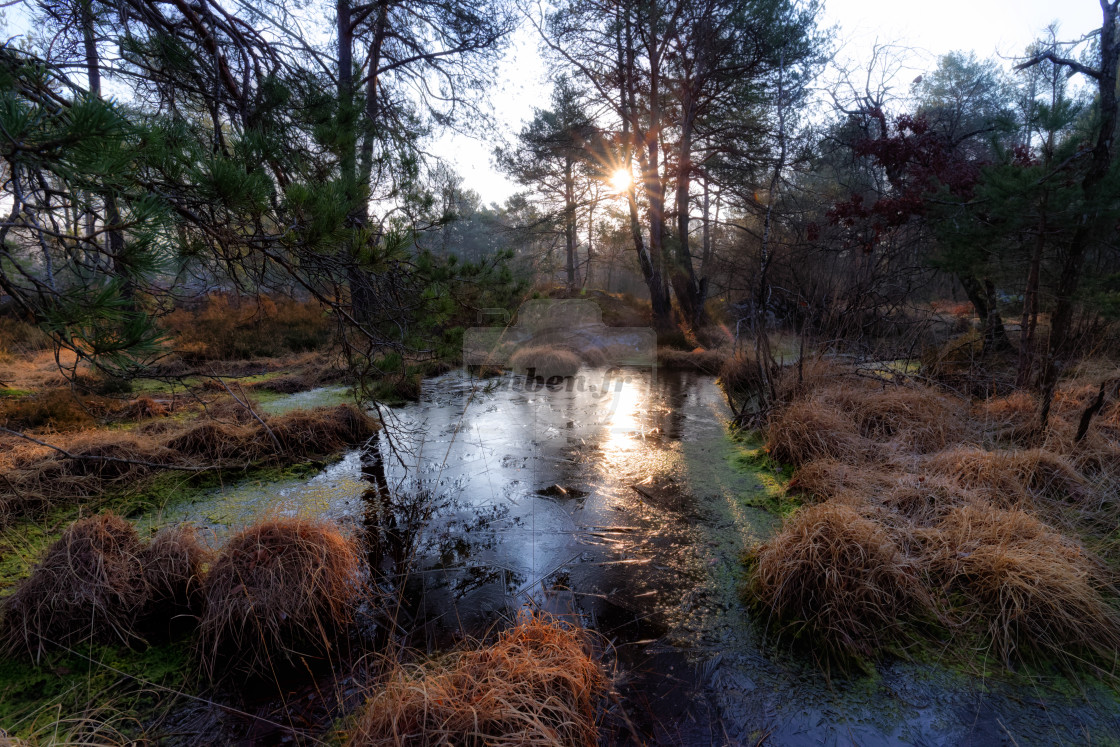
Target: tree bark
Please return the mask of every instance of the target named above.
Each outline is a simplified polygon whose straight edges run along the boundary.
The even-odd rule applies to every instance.
[[[339,166],[345,197],[348,202],[347,226],[356,233],[368,226],[368,207],[365,203],[365,193],[358,174],[359,125],[355,102],[355,89],[353,75],[353,47],[354,43],[352,11],[349,0],[336,0],[338,47],[338,108],[342,135],[339,141]],[[343,254],[353,316],[360,322],[372,319],[376,301],[376,295],[369,277],[362,267],[359,245],[352,244],[339,250]]]
[[[123,297],[130,301],[133,296],[133,286],[128,277],[127,266],[124,258],[125,248],[121,217],[116,197],[112,191],[106,190],[101,196],[105,207],[106,249],[111,261],[115,275],[121,283],[121,292]],[[79,0],[83,42],[87,72],[87,83],[91,97],[101,99],[101,91],[100,59],[95,32],[92,0]]]
[[[564,221],[566,252],[566,267],[567,289],[569,293],[574,291],[576,284],[576,213],[574,178],[574,162],[570,155],[565,158],[564,175],[564,186],[565,200]]]

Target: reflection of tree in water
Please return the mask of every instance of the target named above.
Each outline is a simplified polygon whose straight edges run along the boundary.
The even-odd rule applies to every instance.
[[[419,549],[420,542],[426,528],[438,511],[451,503],[452,499],[446,490],[441,490],[437,481],[415,476],[392,488],[387,479],[384,461],[379,446],[374,444],[362,454],[362,474],[373,486],[364,493],[366,541],[370,567],[386,579],[397,580],[407,576]]]
[[[450,578],[445,578],[455,596],[460,599],[474,590],[493,583],[502,583],[508,592],[516,591],[526,580],[525,575],[514,570],[478,560],[477,554],[497,549],[501,534],[523,524],[521,517],[510,517],[510,508],[506,505],[475,506],[455,499],[447,508],[457,511],[439,530],[432,532],[430,545],[426,542],[422,556],[432,558],[432,562],[424,567],[424,571],[451,570]]]
[[[414,475],[398,486],[389,485],[381,449],[374,445],[362,454],[362,474],[373,486],[364,493],[367,551],[372,569],[401,590],[416,569],[421,577],[432,571],[449,570],[454,577],[450,585],[457,598],[488,584],[502,583],[507,590],[514,591],[526,580],[524,574],[477,560],[478,553],[495,550],[499,542],[499,534],[522,524],[521,517],[511,517],[508,505],[478,506],[460,498],[439,481]],[[427,531],[439,515],[446,517],[435,530]],[[431,559],[417,570],[415,564],[419,558]]]

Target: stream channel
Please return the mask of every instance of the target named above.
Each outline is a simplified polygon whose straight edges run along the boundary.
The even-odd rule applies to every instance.
[[[212,528],[218,536],[260,517],[279,514],[325,517],[350,525],[366,521],[378,482],[392,495],[422,499],[431,516],[422,516],[404,586],[414,641],[421,650],[447,647],[463,636],[482,636],[527,606],[567,617],[598,633],[618,692],[606,719],[603,742],[695,745],[1078,744],[1120,742],[1120,711],[1115,693],[1100,684],[1005,675],[982,677],[936,663],[887,661],[868,674],[830,674],[810,655],[768,635],[740,600],[743,549],[774,532],[779,518],[751,504],[775,490],[774,475],[737,460],[744,448],[728,436],[728,409],[713,377],[673,371],[584,369],[575,377],[550,385],[513,374],[479,380],[457,370],[424,382],[421,402],[393,409],[376,448],[352,452],[310,479],[233,485],[176,508],[169,520],[189,520]],[[301,407],[336,401],[340,392],[328,389],[299,395]]]

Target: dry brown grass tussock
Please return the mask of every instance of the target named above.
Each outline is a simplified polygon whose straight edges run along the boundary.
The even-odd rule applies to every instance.
[[[59,501],[72,501],[102,494],[116,486],[127,486],[164,468],[192,468],[244,469],[265,464],[323,456],[365,441],[379,430],[375,420],[350,403],[307,411],[294,411],[275,417],[262,417],[268,429],[255,419],[234,424],[206,418],[181,423],[163,420],[133,431],[94,430],[59,438],[51,437],[51,442],[67,450],[74,459],[44,447],[29,448],[19,443],[7,454],[0,454],[0,461],[8,466],[0,483],[0,522],[35,513]]]
[[[36,660],[55,643],[71,647],[91,641],[131,644],[136,640],[135,625],[146,600],[141,561],[143,547],[132,523],[108,513],[76,521],[51,546],[32,572],[3,603],[0,618],[0,639],[5,653],[11,656],[29,655]]]
[[[510,368],[518,373],[527,373],[531,371],[538,377],[549,378],[555,376],[567,377],[575,375],[582,365],[582,361],[578,354],[568,348],[548,346],[534,346],[521,348],[514,352],[510,358]]]
[[[1061,535],[1031,515],[1019,509],[1005,510],[977,504],[953,509],[930,536],[929,565],[950,591],[962,593],[969,602],[959,614],[978,617],[994,649],[1007,662],[1015,655],[1031,658],[1034,646],[1062,658],[1074,650],[1092,651],[1106,659],[1113,659],[1120,648],[1120,623],[1115,610],[1105,600],[1102,592],[1115,593],[1105,581],[1101,566],[1079,544]]]
[[[823,502],[789,517],[780,532],[759,548],[751,587],[757,600],[782,622],[809,627],[834,650],[867,654],[885,641],[867,627],[897,632],[911,625],[914,610],[933,613],[956,631],[980,635],[1003,660],[1042,655],[1061,659],[1080,651],[1110,662],[1120,649],[1114,589],[1100,559],[1051,526],[1090,537],[1102,552],[1113,552],[1110,542],[1120,515],[1113,501],[1120,482],[1120,443],[1100,420],[1079,443],[1074,437],[1082,411],[1100,387],[1066,386],[1045,435],[1037,431],[1037,402],[1031,394],[1017,393],[970,406],[931,390],[849,382],[814,387],[774,413],[767,433],[771,455],[798,466],[790,487]],[[903,580],[918,590],[910,597],[893,593]]]
[[[767,430],[767,448],[771,456],[783,463],[801,465],[817,459],[829,459],[851,464],[858,464],[873,458],[874,444],[860,434],[857,424],[852,417],[815,396],[810,396],[804,399],[798,399],[783,408],[772,418]]]
[[[898,386],[888,386],[879,391],[871,389],[841,389],[842,395],[836,399],[854,414],[863,436],[879,443],[893,443],[901,451],[923,453],[939,450],[957,441],[968,439],[972,435],[966,420],[967,410],[962,403],[927,388],[906,388]]]
[[[1022,390],[1017,390],[1007,395],[1000,397],[995,397],[978,402],[974,407],[974,417],[982,423],[989,426],[1022,426],[1037,418],[1039,406],[1037,399],[1032,393]]]
[[[201,610],[203,570],[212,558],[212,552],[200,539],[197,528],[189,524],[181,524],[164,528],[156,533],[141,553],[142,577],[145,586],[146,602],[146,617],[156,620],[165,620],[169,617],[184,614],[199,614]]]
[[[724,388],[734,394],[748,395],[761,392],[767,387],[767,382],[763,376],[763,370],[759,365],[757,358],[752,351],[741,350],[730,356],[726,356],[722,364],[718,370],[720,381]],[[766,372],[773,379],[779,378],[777,369]]]
[[[796,471],[788,485],[789,489],[818,502],[856,493],[866,496],[879,496],[890,490],[897,483],[898,476],[890,470],[880,468],[873,465],[857,466],[834,459],[817,459],[806,464]]]
[[[394,667],[368,700],[348,743],[351,747],[372,747],[376,745],[454,745],[486,747],[505,745],[593,746],[599,743],[596,719],[598,702],[607,691],[607,681],[599,664],[591,657],[582,631],[536,616],[523,618],[517,625],[501,634],[495,643],[459,651],[423,664]]]
[[[1034,500],[1080,503],[1092,494],[1092,487],[1067,459],[1056,453],[1042,449],[988,451],[972,446],[944,451],[930,456],[924,461],[924,471],[957,480],[964,488],[980,492],[995,505],[1006,507],[1030,505]]]
[[[656,355],[658,365],[668,369],[697,371],[708,374],[719,375],[728,357],[727,350],[698,347],[691,350],[683,350],[666,346],[658,347]]]
[[[869,654],[901,635],[901,626],[908,617],[930,613],[935,605],[920,578],[917,563],[904,552],[899,539],[885,524],[866,517],[856,508],[831,501],[799,511],[785,523],[781,531],[757,550],[750,590],[777,622],[794,627],[805,627],[826,643],[834,654]]]
[[[852,380],[828,386],[816,386],[807,394],[797,397],[774,414],[767,430],[768,448],[773,456],[783,462],[802,466],[815,459],[832,459],[854,465],[885,461],[899,453],[930,453],[956,443],[974,440],[976,436],[967,419],[967,409],[964,404],[925,387],[909,388],[891,384],[884,385],[860,380]]]
[[[235,675],[247,678],[269,677],[305,659],[329,658],[346,635],[361,596],[362,566],[356,543],[331,523],[289,518],[263,522],[245,529],[230,538],[215,559],[203,581],[204,611],[199,623],[196,655],[202,675],[211,682]]]

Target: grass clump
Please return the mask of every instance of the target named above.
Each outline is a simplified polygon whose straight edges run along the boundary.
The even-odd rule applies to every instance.
[[[89,642],[117,642],[131,645],[137,639],[136,622],[143,608],[146,596],[141,561],[143,546],[132,523],[111,513],[75,521],[50,548],[31,573],[3,603],[0,621],[4,651],[11,656],[29,655],[35,660],[55,644],[70,647]]]
[[[1097,387],[1069,385],[1056,398],[1049,429],[1043,434],[1035,424],[1027,448],[1012,433],[1030,428],[1036,401],[1031,394],[1013,393],[974,405],[925,387],[868,382],[853,378],[804,390],[772,415],[766,436],[770,455],[796,467],[789,487],[818,504],[787,518],[781,530],[754,553],[748,590],[754,602],[788,627],[810,632],[833,652],[866,656],[883,648],[890,639],[921,639],[923,618],[961,640],[982,641],[1007,664],[1034,659],[1112,665],[1120,648],[1120,614],[1116,610],[1118,595],[1105,561],[1116,554],[1115,488],[1120,482],[1120,445],[1105,418],[1079,443],[1072,432]]]
[[[967,600],[960,612],[965,615],[976,614],[986,626],[985,636],[1001,659],[1010,664],[1013,658],[1032,658],[1037,649],[1061,658],[1073,651],[1090,651],[1105,659],[1113,659],[1120,646],[1120,627],[1116,611],[1106,602],[1101,592],[1110,591],[1101,568],[1078,543],[1061,535],[1036,518],[1020,509],[1005,510],[982,504],[961,506],[949,512],[931,537],[929,555],[930,569],[942,579],[948,592],[960,594]]]
[[[571,350],[562,347],[548,346],[520,347],[510,358],[509,367],[517,373],[530,374],[536,377],[548,379],[555,376],[566,377],[575,375],[582,365],[582,360],[579,355]]]
[[[204,610],[199,624],[196,656],[203,676],[214,683],[233,673],[250,679],[273,675],[303,660],[331,656],[352,622],[359,598],[362,571],[356,544],[331,523],[289,518],[263,522],[247,528],[231,537],[215,559],[203,583]]]
[[[197,528],[188,523],[164,528],[157,532],[141,553],[140,557],[145,596],[145,618],[154,621],[166,621],[180,615],[196,615],[201,611],[203,570],[211,558],[212,553],[199,537]]]
[[[43,714],[20,736],[8,736],[0,729],[0,747],[112,747],[137,744],[137,740],[125,734],[139,731],[139,724],[119,714],[108,713],[106,709],[93,708],[82,714],[71,717],[59,717],[58,709],[53,709]]]
[[[74,430],[90,426],[95,422],[80,399],[69,389],[55,388],[27,397],[6,399],[0,402],[0,423],[7,427],[20,430],[49,427],[58,430]]]
[[[781,410],[772,420],[767,429],[767,448],[772,457],[784,463],[798,465],[804,464],[816,459],[833,459],[856,464],[872,456],[874,445],[862,436],[855,421],[846,413],[829,406],[815,397],[802,400],[796,400]]]
[[[900,636],[900,622],[914,614],[925,614],[933,609],[933,600],[923,588],[915,562],[903,550],[895,535],[885,526],[865,516],[851,506],[830,502],[797,511],[776,535],[756,551],[750,591],[773,617],[773,621],[790,627],[808,629],[834,653],[843,656],[870,654]]]
[[[464,747],[511,745],[597,745],[599,741],[596,719],[598,700],[606,693],[607,681],[598,663],[590,656],[582,631],[536,616],[525,618],[501,635],[495,643],[455,652],[436,660],[412,666],[399,665],[390,672],[365,705],[348,743],[349,747],[371,747],[377,745],[460,745]]]
[[[935,474],[951,476],[968,488],[980,491],[990,500],[999,505],[1029,505],[1033,502],[1063,501],[1076,503],[1086,500],[1092,491],[1090,484],[1064,456],[1042,449],[990,451],[978,448],[962,447],[941,452],[933,455],[925,461],[926,470]]]
[[[244,470],[328,455],[371,438],[379,426],[373,418],[350,403],[333,407],[299,410],[258,420],[241,407],[237,412],[247,413],[230,423],[217,407],[207,416],[182,423],[168,419],[153,422],[131,431],[89,431],[54,441],[66,448],[70,456],[41,448],[0,454],[0,467],[5,468],[5,480],[0,483],[0,524],[15,518],[41,514],[55,504],[101,495],[152,477],[164,470]]]
[[[733,355],[724,359],[718,369],[719,380],[725,390],[735,396],[741,396],[745,397],[756,396],[763,393],[769,383],[764,377],[764,371],[753,352],[746,350],[740,350]],[[771,369],[768,373],[770,377],[775,378],[778,374],[777,369]]]
[[[723,350],[696,347],[690,350],[681,350],[673,347],[663,346],[657,349],[656,356],[657,364],[663,368],[675,370],[692,370],[711,375],[719,374],[727,358],[727,352]]]

